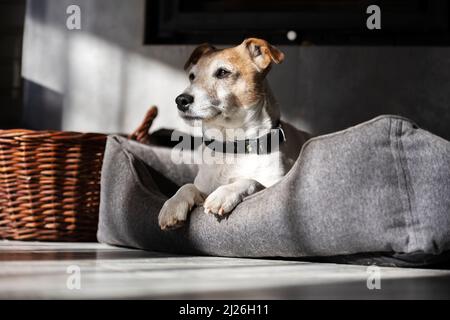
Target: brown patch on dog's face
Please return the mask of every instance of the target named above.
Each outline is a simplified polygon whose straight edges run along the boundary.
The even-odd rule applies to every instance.
[[[216,48],[207,43],[203,43],[196,48],[186,62],[184,66],[184,70],[185,70],[189,69],[191,65],[193,65],[197,64],[197,63],[201,57],[205,55],[209,52],[213,52],[217,49]]]
[[[206,121],[216,121],[228,123],[237,122],[245,116],[246,109],[253,107],[262,101],[265,94],[264,79],[273,63],[281,63],[284,57],[283,53],[262,39],[251,38],[246,40],[238,46],[230,48],[219,50],[207,44],[197,47],[191,55],[185,65],[191,83],[184,93],[192,96],[193,100],[188,109],[180,114],[185,120],[200,119]]]

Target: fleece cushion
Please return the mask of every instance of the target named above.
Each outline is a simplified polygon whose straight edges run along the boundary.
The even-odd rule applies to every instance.
[[[450,142],[421,129],[408,119],[396,116],[381,116],[374,119],[342,131],[313,138],[306,142],[294,166],[280,182],[247,198],[233,210],[227,219],[218,220],[213,216],[204,214],[203,208],[194,208],[185,227],[171,231],[160,231],[157,216],[164,202],[183,184],[194,181],[197,166],[174,164],[170,159],[171,149],[140,144],[118,136],[108,138],[102,173],[98,241],[108,244],[174,253],[246,257],[326,258],[326,261],[382,264],[387,261],[391,265],[428,264],[447,256],[450,246]]]

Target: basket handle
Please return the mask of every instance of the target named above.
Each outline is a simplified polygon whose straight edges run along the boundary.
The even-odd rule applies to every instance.
[[[127,137],[129,138],[127,139],[134,140],[141,143],[148,144],[150,140],[150,137],[149,130],[152,124],[158,113],[158,110],[156,106],[151,106],[147,112],[143,120],[136,130],[131,134]]]

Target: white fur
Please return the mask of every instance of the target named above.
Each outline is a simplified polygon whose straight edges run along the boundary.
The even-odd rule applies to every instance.
[[[284,122],[282,126],[287,139],[285,143],[281,144],[278,151],[263,155],[249,154],[232,155],[234,161],[230,163],[216,164],[201,164],[194,183],[183,186],[174,196],[165,203],[159,214],[159,224],[162,229],[169,229],[181,226],[187,218],[189,212],[194,205],[203,205],[206,213],[222,216],[231,212],[246,197],[278,182],[290,170],[298,155],[301,147],[308,137],[306,133],[300,132]],[[256,138],[266,133],[275,126],[281,113],[268,85],[264,80],[265,95],[263,99],[253,106],[239,107],[222,105],[212,106],[211,100],[202,84],[194,81],[186,91],[195,97],[194,103],[189,111],[189,115],[202,118],[204,135],[212,129],[220,132],[228,140],[251,138]],[[201,76],[206,76],[213,73],[216,67],[226,65],[225,61],[215,61],[205,70],[201,70],[195,66],[189,71]],[[228,93],[226,86],[217,85],[216,95],[221,101],[225,100]],[[239,131],[226,130],[239,128]],[[214,115],[218,112],[222,113],[218,115]],[[230,121],[224,117],[230,117]],[[206,147],[204,151],[210,150]]]

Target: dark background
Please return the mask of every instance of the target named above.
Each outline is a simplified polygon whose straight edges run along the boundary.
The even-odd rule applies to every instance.
[[[213,42],[231,44],[238,42],[244,37],[257,36],[278,44],[297,44],[308,43],[329,45],[449,45],[449,3],[445,0],[299,0],[146,0],[146,43],[198,43],[207,39]],[[375,31],[366,28],[367,9],[370,5],[376,5],[382,8],[382,28]],[[289,39],[285,36],[290,29],[296,31],[299,36],[295,39]]]
[[[0,0],[0,128],[14,127],[19,125],[22,107],[23,97],[21,74],[21,63],[22,41],[25,12],[25,0]]]
[[[188,130],[177,116],[174,99],[188,83],[181,67],[197,43],[209,41],[219,46],[240,43],[246,35],[266,37],[285,52],[287,60],[269,73],[269,81],[281,106],[283,118],[297,126],[316,134],[333,132],[386,113],[409,117],[423,127],[450,140],[450,49],[448,45],[448,3],[440,1],[373,1],[380,4],[382,11],[382,32],[365,30],[365,1],[326,1],[326,6],[310,1],[286,1],[282,11],[274,2],[263,1],[257,12],[253,1],[228,1],[225,12],[219,1],[211,0],[204,5],[183,1],[163,16],[154,0],[30,0],[26,1],[0,0],[1,85],[0,128],[18,127],[106,132],[130,132],[139,124],[149,105],[158,104],[160,112],[153,129],[164,127]],[[82,8],[82,30],[69,31],[66,27],[66,7],[73,3]],[[176,17],[187,13],[201,17],[186,21],[192,28],[188,28]],[[287,42],[285,31],[294,28],[300,37],[293,42]],[[241,21],[249,24],[245,14],[257,14],[251,21],[252,30],[240,26]],[[218,14],[230,27],[226,29],[209,15]],[[289,5],[309,3],[304,10],[291,11]],[[302,15],[303,19],[279,19],[286,13]],[[329,24],[328,17],[344,21],[342,25]],[[337,10],[335,3],[343,3],[351,6]],[[296,21],[304,28],[296,29],[290,24]],[[273,19],[259,19],[263,14]],[[167,27],[172,33],[160,32]],[[436,7],[445,5],[444,9],[436,11]],[[176,3],[171,0],[165,0],[165,4]]]

